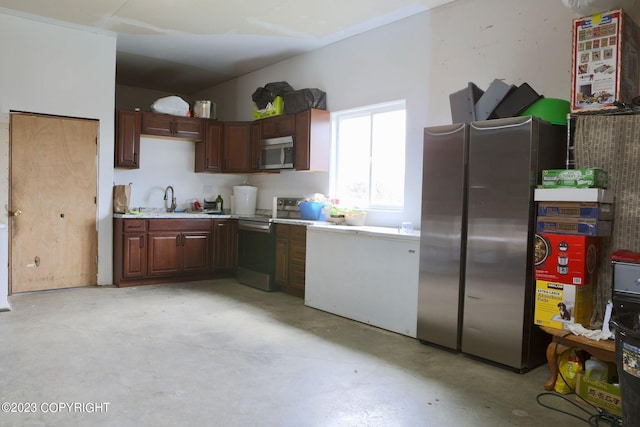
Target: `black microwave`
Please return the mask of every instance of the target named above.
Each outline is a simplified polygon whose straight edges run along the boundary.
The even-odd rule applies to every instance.
[[[294,151],[294,141],[292,136],[283,137],[266,139],[261,140],[260,145],[260,164],[259,169],[264,170],[289,169],[294,169]]]

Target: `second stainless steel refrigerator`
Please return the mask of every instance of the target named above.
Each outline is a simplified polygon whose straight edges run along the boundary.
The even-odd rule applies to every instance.
[[[456,144],[468,142],[465,184],[462,192],[457,186],[449,188],[464,200],[458,204],[465,207],[460,223],[467,225],[460,231],[451,229],[434,237],[429,228],[432,219],[447,215],[433,215],[433,206],[439,202],[428,197],[435,185],[445,187],[460,178],[447,175],[436,181],[429,179],[429,165],[436,163],[436,159],[425,159],[424,169],[422,226],[428,229],[421,231],[421,256],[417,334],[419,339],[441,345],[522,371],[543,363],[547,336],[533,325],[533,302],[534,276],[532,250],[535,231],[535,207],[533,193],[542,169],[564,168],[566,152],[566,128],[527,116],[478,122],[463,126],[466,130],[457,134]],[[457,290],[449,289],[448,294],[458,293],[459,299],[439,300],[443,281],[434,279],[437,275],[432,262],[426,258],[440,246],[446,249],[437,239],[444,237],[452,242],[460,238],[461,253],[448,252],[460,261],[456,271],[459,277]],[[442,320],[429,320],[437,303],[439,313],[450,309],[458,314],[455,345],[434,341],[433,330],[442,330]],[[430,148],[444,137],[440,128],[425,129],[425,155],[439,155]],[[438,265],[456,265],[451,257],[448,262],[440,261]],[[449,212],[450,217],[460,217],[459,213]]]

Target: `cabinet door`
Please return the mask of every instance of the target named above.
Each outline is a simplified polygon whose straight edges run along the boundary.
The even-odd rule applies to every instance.
[[[123,271],[122,276],[125,278],[141,278],[145,276],[147,272],[147,258],[146,237],[145,233],[125,233],[123,240]]]
[[[288,293],[304,298],[305,284],[306,252],[306,226],[291,226],[289,244],[289,264],[288,287]]]
[[[260,164],[260,142],[262,138],[262,127],[260,122],[253,122],[251,128],[251,160],[250,167],[252,171],[258,171]]]
[[[139,168],[140,133],[141,131],[141,117],[140,113],[133,111],[128,111],[118,110],[116,117],[116,133],[115,156],[115,167],[129,168],[134,169]]]
[[[277,130],[278,136],[291,136],[295,134],[295,125],[296,127],[295,119],[295,115],[285,115],[277,117]]]
[[[294,165],[296,170],[329,171],[331,137],[330,118],[330,113],[326,110],[310,109],[296,114],[295,135],[295,158]]]
[[[295,120],[295,115],[283,115],[275,117],[262,120],[262,138],[270,138],[286,136],[291,136],[295,134],[296,121]]]
[[[277,286],[284,290],[288,286],[288,282],[289,260],[289,243],[287,239],[277,238],[276,243],[275,264],[276,262],[274,279]]]
[[[222,169],[222,145],[223,127],[221,123],[213,121],[207,121],[205,128],[205,137],[203,142],[199,142],[196,144],[195,155],[195,172],[220,172]]]
[[[173,275],[179,273],[180,269],[181,237],[181,232],[165,231],[167,232],[158,232],[148,233],[148,276],[154,276]]]
[[[206,272],[210,269],[211,263],[211,232],[185,232],[180,236],[181,242],[182,260],[181,271],[187,273]]]
[[[261,131],[262,137],[266,139],[271,138],[277,137],[277,122],[272,118],[270,118],[261,120]]]
[[[289,267],[289,272],[288,283],[287,287],[284,291],[289,294],[299,297],[304,298],[305,294],[305,265],[292,262],[290,262]]]
[[[287,289],[289,277],[289,234],[290,226],[285,224],[276,224],[276,238],[275,267],[275,273],[274,278],[275,284],[283,290]]]
[[[189,117],[173,116],[173,133],[174,137],[199,141],[203,141],[204,131],[204,120],[196,117]]]
[[[306,226],[296,225],[292,225],[290,229],[290,253],[291,261],[296,261],[296,262],[304,264],[306,257]]]
[[[214,272],[218,272],[234,270],[237,266],[237,220],[214,220],[213,230],[214,236],[214,267],[213,265]]]
[[[246,173],[250,170],[251,122],[224,122],[223,137],[224,142],[223,146],[224,172],[242,172]]]
[[[169,115],[149,112],[142,112],[142,133],[148,135],[165,136],[169,137],[173,136],[173,116]]]

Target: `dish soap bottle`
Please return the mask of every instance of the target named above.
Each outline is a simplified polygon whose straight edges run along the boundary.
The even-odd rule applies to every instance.
[[[219,194],[215,200],[216,206],[216,211],[221,212],[223,211],[223,200],[221,196]]]

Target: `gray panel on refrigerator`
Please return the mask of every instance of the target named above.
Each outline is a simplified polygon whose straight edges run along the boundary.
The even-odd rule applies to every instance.
[[[542,168],[564,168],[566,153],[566,127],[552,125],[533,117],[527,116],[470,123],[468,178],[468,217],[464,304],[462,332],[462,352],[523,371],[543,363],[545,359],[545,334],[533,325],[533,307],[534,277],[532,244],[535,233],[535,205],[533,191],[540,178]]]
[[[424,133],[422,198],[417,337],[421,340],[456,350],[460,350],[461,283],[464,267],[464,252],[466,172],[466,156],[468,136],[468,125],[462,124],[425,128]]]

